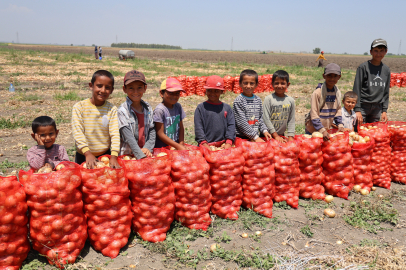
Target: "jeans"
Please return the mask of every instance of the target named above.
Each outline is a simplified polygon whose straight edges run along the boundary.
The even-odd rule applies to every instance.
[[[361,103],[361,113],[363,118],[363,122],[366,123],[370,123],[379,122],[381,117],[382,111],[382,104],[380,103]]]

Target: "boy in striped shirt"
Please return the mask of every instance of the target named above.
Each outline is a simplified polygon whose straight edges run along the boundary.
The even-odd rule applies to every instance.
[[[253,70],[243,70],[240,75],[239,84],[243,91],[234,101],[233,106],[233,111],[235,116],[236,132],[236,136],[242,138],[249,139],[256,142],[265,142],[260,137],[261,135],[265,136],[268,141],[272,138],[262,118],[263,112],[262,102],[260,98],[253,94],[255,89],[258,85],[258,74]]]
[[[73,106],[72,115],[72,127],[76,148],[75,162],[79,164],[86,162],[87,168],[91,169],[95,167],[97,157],[107,154],[111,154],[110,165],[111,168],[120,168],[117,159],[120,148],[120,135],[118,125],[117,112],[117,108],[107,100],[114,90],[114,78],[112,74],[105,70],[99,70],[94,73],[89,86],[92,93],[92,97],[79,102]]]
[[[328,131],[332,126],[334,121],[338,127],[338,131],[344,131],[344,126],[342,122],[341,93],[336,85],[341,76],[341,69],[336,63],[331,63],[326,66],[323,76],[325,80],[324,84],[319,84],[318,86],[311,96],[311,107],[310,112],[306,116],[305,125],[307,134],[311,134],[316,131],[317,131],[323,134],[323,138],[326,142],[330,137]]]

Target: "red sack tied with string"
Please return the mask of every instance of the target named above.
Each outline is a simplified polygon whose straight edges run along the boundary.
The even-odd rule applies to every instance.
[[[352,142],[351,152],[353,158],[354,176],[354,185],[359,185],[363,189],[370,191],[373,185],[371,169],[371,165],[370,163],[375,143],[373,138],[365,137],[369,139],[366,143],[361,143],[356,140],[352,141],[351,137],[352,138],[357,139],[358,135],[353,132],[350,135],[350,144]]]
[[[406,185],[406,122],[395,121],[391,121],[387,123],[389,124],[388,128],[390,133],[392,149],[391,154],[391,175],[392,181],[398,182]]]

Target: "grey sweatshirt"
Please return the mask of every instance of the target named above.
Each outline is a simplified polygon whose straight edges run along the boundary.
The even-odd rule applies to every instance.
[[[354,82],[353,90],[358,96],[357,104],[354,109],[357,112],[361,111],[361,103],[381,103],[383,112],[387,112],[389,101],[390,75],[390,71],[389,67],[381,62],[381,65],[377,66],[372,65],[369,60],[361,64],[358,68],[356,72],[356,76]]]
[[[271,134],[275,132],[279,135],[283,136],[287,129],[287,136],[295,136],[295,102],[293,98],[289,96],[285,95],[285,97],[278,97],[274,92],[265,98],[263,106],[263,119],[265,124],[269,130]]]

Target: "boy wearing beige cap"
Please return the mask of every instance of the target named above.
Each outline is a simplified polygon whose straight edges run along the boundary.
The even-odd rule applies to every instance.
[[[145,101],[141,98],[147,89],[147,85],[145,77],[143,73],[135,70],[133,70],[125,74],[123,90],[127,95],[126,100],[118,109],[118,119],[121,142],[120,151],[120,155],[130,155],[132,154],[138,159],[152,156],[152,151],[154,147],[156,138],[156,133],[154,127],[152,107]]]
[[[339,131],[343,131],[344,127],[342,122],[341,93],[336,85],[341,76],[341,69],[336,63],[331,63],[326,66],[323,76],[325,80],[324,84],[319,84],[311,97],[311,110],[306,116],[305,125],[307,135],[317,131],[323,134],[323,138],[326,142],[330,137],[328,131],[332,127],[333,121],[337,124]]]

